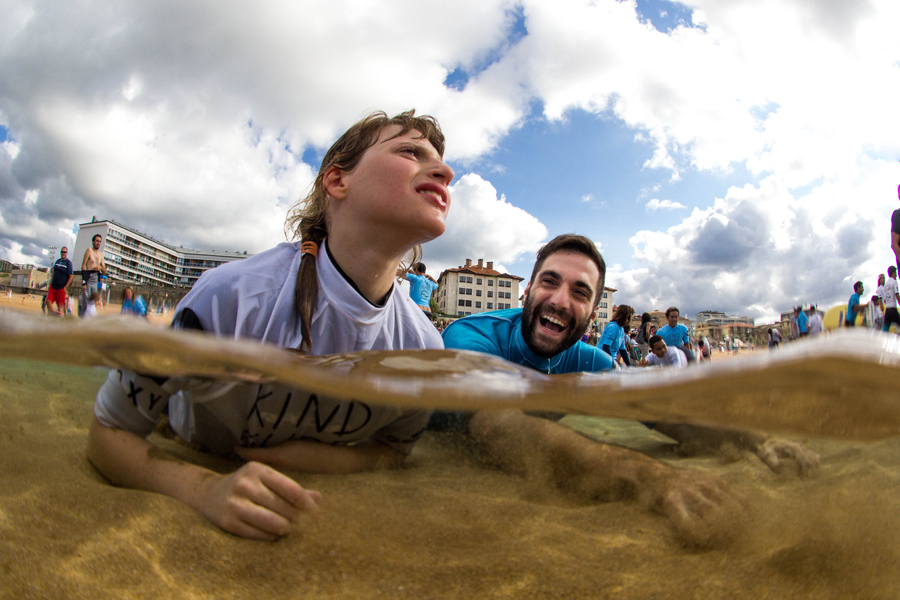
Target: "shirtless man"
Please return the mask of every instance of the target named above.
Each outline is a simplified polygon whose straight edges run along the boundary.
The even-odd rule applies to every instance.
[[[682,540],[690,544],[707,545],[727,536],[741,510],[741,497],[719,478],[703,472],[677,469],[636,451],[597,442],[555,422],[515,410],[482,411],[471,413],[436,413],[428,427],[433,429],[457,431],[467,435],[489,460],[502,469],[548,480],[550,484],[570,493],[598,500],[636,499],[646,507],[666,515]],[[581,334],[595,317],[605,278],[605,262],[590,239],[575,235],[561,235],[541,248],[525,296],[524,307],[475,315],[454,321],[442,334],[446,348],[485,352],[548,374],[611,370],[614,362],[608,353],[580,341]],[[674,439],[714,445],[727,442],[754,452],[766,464],[775,471],[787,457],[796,461],[802,474],[816,467],[819,458],[798,444],[757,434],[660,423],[655,428]]]
[[[92,247],[86,250],[83,258],[82,269],[82,278],[87,281],[88,291],[88,297],[94,292],[99,292],[99,277],[100,273],[107,274],[107,268],[103,257],[103,253],[99,250],[102,242],[102,238],[100,234],[96,234],[92,239]]]

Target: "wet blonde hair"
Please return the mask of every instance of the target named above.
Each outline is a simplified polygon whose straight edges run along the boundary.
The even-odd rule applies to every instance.
[[[326,153],[310,192],[290,209],[284,226],[289,239],[315,243],[319,247],[328,233],[327,210],[330,202],[324,186],[324,174],[332,167],[349,172],[355,168],[368,148],[374,145],[383,129],[393,125],[400,126],[400,131],[393,137],[399,137],[413,130],[420,132],[432,145],[442,158],[444,151],[444,136],[437,121],[429,116],[416,117],[414,109],[390,117],[382,111],[373,112],[349,128],[331,147]],[[308,353],[311,348],[310,325],[317,298],[316,256],[305,253],[301,258],[296,282],[295,305],[300,314],[302,340],[300,350]],[[407,264],[415,264],[421,257],[421,247],[416,245]]]

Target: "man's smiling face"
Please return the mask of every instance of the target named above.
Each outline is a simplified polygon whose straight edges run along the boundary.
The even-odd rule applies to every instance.
[[[540,270],[526,288],[522,319],[522,333],[528,347],[538,356],[549,358],[576,344],[596,314],[594,303],[598,291],[599,270],[591,258],[578,252],[562,250],[547,257]]]

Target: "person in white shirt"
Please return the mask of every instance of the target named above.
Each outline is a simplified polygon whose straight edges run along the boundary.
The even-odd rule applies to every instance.
[[[326,153],[311,192],[293,208],[286,225],[302,243],[286,243],[247,259],[208,270],[176,308],[173,326],[229,338],[254,340],[317,355],[364,350],[443,349],[442,337],[408,295],[395,292],[394,278],[406,254],[418,261],[419,245],[444,233],[453,170],[443,162],[444,137],[436,121],[409,111],[392,118],[376,112],[351,127]],[[194,507],[221,529],[239,536],[271,541],[287,533],[300,511],[315,511],[323,497],[279,472],[345,473],[401,465],[427,424],[430,411],[373,406],[343,398],[328,398],[283,385],[226,383],[182,377],[159,378],[114,369],[98,393],[86,454],[95,467],[115,485],[163,493]],[[146,439],[166,408],[171,428],[184,440],[249,461],[231,474],[222,474],[174,458]]]
[[[900,312],[898,312],[898,295],[900,291],[896,277],[897,275],[897,268],[892,265],[888,269],[888,278],[884,286],[884,313],[882,331],[888,332],[892,324],[900,325]]]
[[[647,358],[641,360],[639,364],[642,366],[671,366],[680,368],[687,366],[687,360],[684,354],[680,349],[673,347],[668,347],[664,339],[661,336],[655,335],[650,338],[649,343],[651,352]]]
[[[809,335],[814,336],[822,333],[823,329],[823,320],[821,315],[815,306],[811,305],[807,311],[807,315],[809,320],[808,328],[809,326]]]

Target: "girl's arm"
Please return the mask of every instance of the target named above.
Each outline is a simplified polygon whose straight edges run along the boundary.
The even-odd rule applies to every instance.
[[[234,452],[246,460],[261,462],[277,469],[309,473],[332,474],[342,474],[386,468],[396,468],[402,465],[406,458],[405,454],[381,442],[369,440],[350,446],[335,446],[314,441],[289,441],[270,448],[251,448],[237,447]]]
[[[160,493],[176,499],[194,508],[223,530],[242,537],[272,541],[289,532],[290,524],[301,510],[316,511],[322,494],[304,489],[293,480],[267,466],[257,463],[248,463],[232,474],[222,475],[199,466],[184,462],[165,452],[139,436],[124,430],[104,426],[94,417],[89,433],[87,455],[95,467],[115,485]]]

